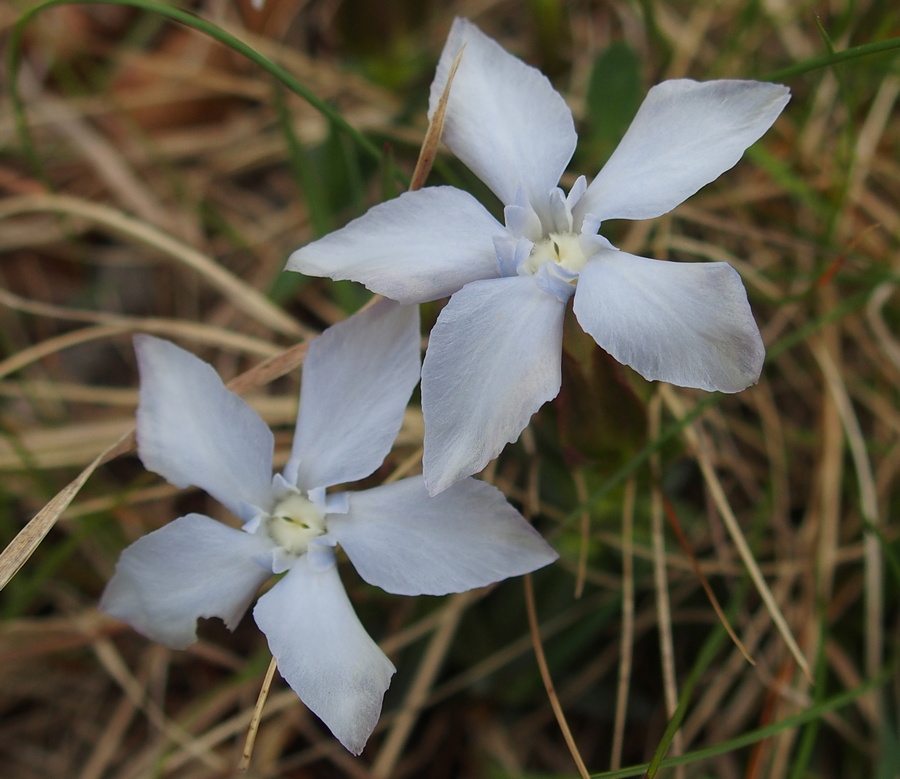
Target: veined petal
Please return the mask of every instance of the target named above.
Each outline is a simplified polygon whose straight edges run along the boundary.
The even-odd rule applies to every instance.
[[[455,482],[482,469],[509,442],[515,441],[541,404],[555,397],[560,388],[562,327],[565,303],[540,289],[533,276],[520,276],[473,282],[455,294],[443,310],[431,333],[422,372],[422,404],[425,424],[424,477],[431,495],[437,494]]]
[[[260,598],[254,610],[256,622],[265,634],[281,674],[310,710],[317,715],[352,754],[361,753],[380,716],[383,696],[396,669],[361,625],[348,599],[331,556],[331,564],[324,566],[311,561],[309,554],[300,557],[282,580]]]
[[[602,250],[582,269],[575,295],[574,312],[583,329],[617,360],[632,367],[648,380],[663,380],[677,385],[733,393],[741,390],[758,380],[764,359],[765,350],[739,274],[727,263],[684,263],[653,260],[617,251]]]
[[[621,143],[592,183],[575,209],[576,219],[589,212],[602,220],[617,218],[636,219],[654,218],[668,212],[737,163],[744,151],[767,131],[790,99],[789,89],[782,85],[752,81],[726,80],[702,82],[680,79],[664,82],[651,88]]]
[[[344,549],[363,579],[392,593],[407,595],[440,595],[468,590],[532,571],[555,560],[559,556],[508,502],[500,491],[485,482],[469,479],[458,482],[434,497],[429,496],[422,477],[412,477],[392,484],[349,494],[349,513],[329,517],[329,533]]]
[[[515,203],[517,189],[521,186],[531,204],[543,215],[548,194],[557,184],[575,149],[577,138],[570,109],[545,76],[509,53],[465,19],[456,18],[452,26],[440,59],[430,93],[429,118],[433,115],[445,87],[454,61],[461,48],[466,47],[451,85],[442,136],[449,149],[461,160],[507,205]]]
[[[307,490],[365,478],[378,468],[389,451],[401,426],[405,409],[420,374],[420,340],[418,307],[401,305],[389,300],[382,300],[329,328],[311,343],[303,368],[300,404],[290,470],[299,468],[298,487]]]
[[[405,304],[419,303],[448,296],[471,280],[497,276],[493,237],[505,234],[505,230],[472,195],[453,187],[441,186],[404,193],[397,198],[378,205],[340,229],[293,252],[288,260],[287,269],[313,276],[324,276],[336,280],[352,280],[361,283],[374,292]]]
[[[266,510],[270,509],[274,441],[272,433],[260,417],[241,397],[227,389],[213,368],[192,354],[170,342],[147,335],[137,335],[134,339],[140,373],[140,400],[137,412],[137,434],[138,453],[145,466],[176,486],[183,488],[192,485],[202,488],[242,519],[242,503]]]
[[[264,558],[272,545],[264,538],[229,527],[203,515],[192,514],[180,518],[140,539],[124,550],[116,566],[116,572],[104,591],[100,604],[102,611],[129,624],[145,636],[171,648],[183,649],[195,641],[197,618],[220,617],[230,630],[235,628],[261,585],[272,574],[255,560]]]

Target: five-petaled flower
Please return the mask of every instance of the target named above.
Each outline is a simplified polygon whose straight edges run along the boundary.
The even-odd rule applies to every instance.
[[[443,133],[445,143],[498,197],[504,206],[504,226],[468,193],[448,186],[424,188],[377,206],[347,226],[292,253],[287,268],[299,272],[361,282],[374,291],[404,303],[418,303],[452,295],[432,331],[422,373],[422,404],[425,420],[424,478],[431,494],[437,494],[461,478],[480,470],[523,430],[534,411],[559,393],[563,318],[567,302],[574,294],[573,311],[582,328],[606,351],[648,379],[723,392],[737,392],[759,379],[765,350],[739,276],[728,264],[667,262],[638,257],[616,249],[597,230],[608,219],[649,219],[666,213],[737,163],[744,151],[770,127],[790,98],[786,86],[750,81],[667,80],[651,89],[620,145],[590,185],[580,176],[566,195],[557,185],[575,150],[576,134],[570,109],[542,74],[509,54],[465,19],[455,20],[431,87],[430,114],[434,112],[460,49],[464,50],[450,90]]]
[[[228,390],[210,365],[169,342],[143,335],[135,338],[141,378],[137,428],[138,451],[144,465],[178,486],[199,485],[244,523],[239,530],[197,513],[184,516],[139,540],[124,551],[101,601],[101,608],[151,638],[176,649],[195,642],[197,617],[218,617],[234,629],[262,584],[273,574],[287,574],[256,602],[254,616],[286,681],[352,753],[359,754],[376,724],[394,667],[359,623],[338,576],[334,548],[340,544],[363,579],[392,593],[437,595],[466,590],[534,570],[556,559],[556,554],[493,486],[468,478],[436,498],[429,497],[420,476],[357,492],[326,493],[326,488],[366,478],[383,462],[401,426],[405,407],[420,374],[418,309],[384,300],[326,331],[310,345],[303,372],[301,399],[291,457],[283,473],[272,476],[274,437],[263,421],[243,399]]]

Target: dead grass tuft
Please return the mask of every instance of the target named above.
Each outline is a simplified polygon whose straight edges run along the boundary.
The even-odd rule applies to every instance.
[[[588,106],[592,63],[616,41],[637,54],[642,89],[664,78],[762,77],[825,52],[816,18],[839,50],[885,38],[900,28],[899,12],[882,0],[822,4],[756,3],[453,3],[443,6],[393,0],[374,18],[356,2],[269,2],[265,10],[211,0],[190,6],[283,67],[387,153],[378,164],[309,105],[232,50],[142,9],[111,5],[64,5],[42,12],[27,30],[18,83],[41,169],[31,168],[23,153],[8,93],[0,103],[0,524],[3,621],[0,630],[0,773],[13,778],[219,777],[236,770],[269,656],[250,619],[231,635],[217,622],[202,625],[200,643],[183,653],[157,647],[95,609],[123,546],[186,510],[220,510],[147,474],[128,451],[137,383],[129,335],[149,331],[179,341],[215,365],[277,430],[277,462],[286,460],[305,340],[366,302],[364,290],[280,274],[289,251],[400,190],[392,165],[411,175],[425,130],[424,95],[452,15],[468,15],[505,45],[546,70],[571,101],[585,144],[575,167],[597,170],[602,142]],[[262,716],[248,777],[572,776],[574,750],[594,774],[651,760],[675,711],[684,716],[668,756],[701,754],[658,775],[729,779],[894,776],[900,774],[896,669],[898,643],[900,430],[900,265],[900,82],[896,55],[887,52],[791,78],[794,99],[775,127],[738,166],[666,218],[612,228],[622,249],[660,258],[726,260],[742,272],[770,354],[760,385],[729,398],[645,384],[623,369],[614,369],[630,398],[598,402],[600,418],[642,408],[636,425],[604,438],[598,460],[573,467],[558,442],[556,410],[549,406],[486,475],[528,510],[562,555],[559,565],[535,575],[531,601],[546,663],[543,684],[535,662],[522,589],[517,583],[441,600],[394,598],[345,576],[362,618],[399,667],[381,722],[361,760],[347,755],[277,676]],[[422,419],[414,407],[382,477],[417,469]],[[472,182],[461,165],[441,154],[432,181]],[[0,36],[8,36],[20,9],[0,3]],[[692,551],[687,556],[664,525],[665,507]],[[721,637],[722,619],[735,631],[741,645]],[[704,590],[704,577],[724,612],[718,616]],[[571,734],[571,751],[556,722],[561,712]],[[770,725],[765,738],[740,739]],[[544,682],[555,689],[555,717]],[[865,694],[839,698],[867,683]]]

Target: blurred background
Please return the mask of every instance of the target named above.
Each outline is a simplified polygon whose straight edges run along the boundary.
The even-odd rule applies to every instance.
[[[642,776],[655,753],[684,757],[651,772],[659,777],[896,779],[900,774],[898,645],[900,413],[900,119],[900,8],[888,0],[575,1],[268,0],[261,11],[245,2],[58,4],[0,0],[0,40],[6,55],[0,116],[0,548],[133,425],[137,380],[130,334],[147,331],[178,341],[232,379],[346,317],[370,299],[363,287],[281,272],[289,252],[405,189],[423,140],[429,83],[453,16],[462,15],[550,77],[574,111],[581,141],[563,186],[602,167],[651,85],[675,77],[775,79],[792,87],[793,99],[772,130],[735,167],[666,217],[648,222],[610,222],[602,230],[621,249],[662,260],[727,260],[741,273],[769,352],[761,383],[733,397],[649,384],[574,331],[567,334],[563,392],[485,474],[523,510],[562,555],[559,563],[533,577],[533,598],[518,579],[459,597],[402,599],[367,586],[345,565],[341,572],[362,621],[398,667],[377,729],[360,759],[347,754],[276,675],[247,775],[252,777],[573,777],[580,773],[545,688],[551,678],[576,751],[594,777]],[[218,620],[202,621],[199,642],[183,653],[166,650],[97,611],[96,603],[124,546],[190,510],[233,521],[199,490],[180,491],[147,472],[132,452],[113,457],[63,495],[71,504],[39,514],[46,537],[22,537],[1,557],[0,774],[11,778],[231,777],[235,772],[270,655],[250,617],[231,635]],[[277,464],[288,457],[299,383],[297,360],[244,381],[246,396],[276,431]],[[396,448],[372,482],[419,469],[421,414],[413,402]],[[466,168],[443,150],[428,181],[466,187],[498,215],[500,205]],[[530,604],[538,622],[549,675],[541,677],[527,615]],[[296,81],[277,79],[259,60],[275,63]],[[829,55],[856,47],[863,56],[837,62]],[[427,329],[441,302],[423,308]]]

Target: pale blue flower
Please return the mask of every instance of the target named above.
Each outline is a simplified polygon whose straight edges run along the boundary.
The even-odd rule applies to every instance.
[[[424,477],[433,495],[462,477],[479,471],[522,431],[535,411],[559,392],[563,319],[566,302],[574,295],[574,313],[582,327],[605,350],[649,379],[722,392],[737,392],[759,379],[765,350],[738,274],[727,263],[686,263],[651,260],[619,251],[597,232],[607,219],[650,219],[666,213],[737,163],[744,151],[770,127],[790,98],[786,86],[750,81],[666,81],[651,89],[620,145],[590,185],[581,176],[567,195],[557,185],[575,150],[576,134],[570,109],[542,73],[515,58],[464,19],[454,21],[431,88],[430,114],[435,110],[457,53],[465,46],[450,92],[443,137],[446,144],[497,196],[504,206],[505,224],[500,224],[471,195],[451,187],[425,188],[380,205],[342,229],[294,252],[286,267],[303,273],[359,281],[374,291],[406,304],[452,296],[432,331],[422,373],[422,403],[425,420]]]
[[[147,335],[135,337],[141,380],[137,427],[138,452],[145,465],[179,487],[199,486],[222,503],[244,524],[239,530],[197,513],[184,516],[132,544],[123,553],[102,598],[101,608],[149,637],[175,649],[194,643],[198,617],[219,617],[233,630],[263,584],[273,574],[287,574],[256,602],[254,616],[286,681],[353,754],[362,750],[380,715],[383,696],[395,669],[358,620],[337,574],[335,546],[343,549],[363,579],[392,593],[437,595],[471,589],[542,567],[557,555],[493,486],[468,478],[434,499],[428,496],[421,476],[357,492],[326,493],[326,488],[366,478],[383,462],[400,428],[406,404],[420,374],[418,309],[384,301],[329,329],[311,343],[303,370],[300,407],[291,457],[283,473],[272,476],[274,435],[247,402],[226,388],[212,367],[175,345]]]

